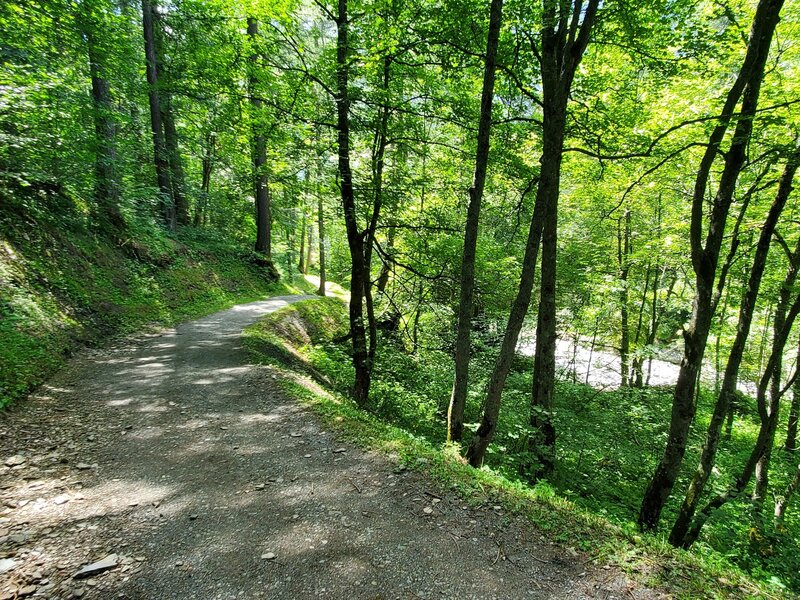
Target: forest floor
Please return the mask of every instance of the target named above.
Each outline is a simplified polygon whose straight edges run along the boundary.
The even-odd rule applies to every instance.
[[[380,454],[364,451],[337,439],[336,432],[325,431],[315,416],[281,391],[273,369],[250,364],[239,334],[262,315],[305,297],[291,296],[242,305],[162,332],[133,337],[108,348],[84,352],[35,394],[0,415],[0,599],[25,598],[233,599],[238,598],[664,598],[664,594],[636,586],[617,569],[592,563],[578,551],[557,545],[519,516],[507,514],[500,506],[467,506],[455,492],[442,489],[421,471],[405,471]],[[113,566],[87,577],[73,578],[83,567],[105,558]]]

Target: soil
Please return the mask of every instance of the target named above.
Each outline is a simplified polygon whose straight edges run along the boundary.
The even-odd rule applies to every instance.
[[[550,542],[530,524],[493,506],[468,507],[453,491],[439,489],[422,471],[403,471],[386,458],[339,441],[333,432],[325,431],[312,414],[280,392],[273,369],[249,364],[239,332],[263,315],[304,297],[292,296],[246,304],[158,333],[141,336],[81,355],[37,393],[0,416],[0,598],[104,599],[395,598],[661,598],[663,594],[639,587],[613,568],[590,563],[580,552]],[[79,579],[73,577],[83,568],[104,558],[112,567]]]

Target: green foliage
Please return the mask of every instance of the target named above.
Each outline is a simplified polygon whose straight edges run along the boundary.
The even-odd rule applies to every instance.
[[[288,394],[304,402],[322,418],[326,426],[335,429],[346,439],[365,448],[382,451],[402,469],[420,469],[455,491],[472,505],[499,505],[530,520],[532,525],[563,545],[588,553],[593,560],[616,564],[644,583],[658,586],[680,598],[780,598],[783,592],[778,584],[770,587],[749,580],[720,554],[704,548],[701,552],[691,553],[673,549],[661,539],[637,535],[632,529],[618,525],[612,515],[602,514],[581,502],[577,495],[565,500],[563,487],[542,481],[531,487],[508,473],[489,468],[476,470],[464,464],[455,447],[446,446],[442,449],[441,412],[430,414],[431,399],[425,399],[426,391],[441,394],[443,381],[426,379],[434,374],[443,356],[411,358],[396,347],[387,353],[392,357],[379,376],[385,382],[374,387],[400,404],[392,410],[387,407],[388,400],[381,401],[381,414],[371,414],[358,409],[339,383],[352,381],[352,373],[344,373],[350,363],[342,346],[330,343],[334,330],[326,325],[316,345],[296,347],[294,334],[288,333],[284,324],[302,316],[310,324],[317,312],[330,315],[330,301],[313,300],[298,303],[269,315],[246,330],[245,335],[253,355],[280,373],[280,384]],[[287,355],[294,361],[301,360],[329,385],[321,388],[293,371],[284,370]],[[571,394],[570,404],[585,404],[592,391],[582,386],[569,386],[559,390],[560,394]],[[651,408],[664,403],[665,391],[657,391],[645,401]],[[589,420],[594,403],[583,409],[582,419]],[[345,313],[339,304],[338,314],[342,324],[346,321]],[[408,376],[404,387],[400,380],[403,372]],[[526,366],[526,361],[518,361],[517,367]]]
[[[277,284],[274,274],[247,261],[242,248],[214,232],[186,229],[173,238],[147,220],[132,222],[121,241],[98,235],[75,212],[65,211],[54,216],[50,211],[37,211],[44,201],[24,189],[2,190],[4,210],[0,211],[0,338],[0,407],[25,395],[62,364],[78,344],[101,344],[111,336],[132,332],[151,325],[172,323],[218,310],[238,302],[257,299],[269,294],[291,289]],[[24,205],[24,212],[13,209]]]

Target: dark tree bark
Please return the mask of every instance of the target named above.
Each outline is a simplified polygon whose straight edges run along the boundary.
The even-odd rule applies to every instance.
[[[349,250],[351,258],[350,299],[350,333],[352,344],[352,358],[355,371],[353,397],[359,407],[366,408],[371,380],[364,316],[364,289],[370,274],[364,270],[364,238],[358,226],[350,158],[349,73],[349,53],[347,0],[338,0],[337,25],[337,92],[336,96],[338,161],[339,181]]]
[[[98,21],[99,17],[92,9],[90,4],[82,4],[78,16],[78,24],[87,42],[87,52],[90,71],[93,106],[93,117],[95,132],[95,181],[94,194],[97,213],[100,222],[109,225],[112,229],[121,230],[125,225],[120,209],[121,190],[116,165],[116,127],[113,117],[113,104],[103,50],[98,43],[96,35],[102,24]]]
[[[546,2],[549,11],[544,17],[541,59],[544,102],[543,148],[536,200],[524,254],[519,288],[513,303],[500,351],[487,388],[482,420],[467,452],[467,458],[474,467],[481,464],[495,431],[500,410],[502,392],[516,348],[519,334],[530,303],[540,241],[549,234],[551,244],[555,243],[553,213],[556,209],[559,190],[567,102],[574,74],[589,40],[589,35],[596,17],[598,1],[590,0],[585,10],[583,22],[579,24],[580,14],[576,11],[570,24],[565,17],[557,33],[555,29],[555,3]],[[555,441],[555,431],[544,412],[551,407],[552,385],[547,392],[545,360],[547,355],[536,352],[539,359],[534,375],[534,403],[546,409],[532,408],[531,417],[533,427],[541,433],[534,448],[543,464]],[[549,274],[551,278],[546,281],[543,270],[542,297],[546,302],[544,285],[553,285],[550,300],[554,303],[554,265],[550,265],[553,269]],[[553,332],[552,340],[552,378],[554,383],[554,349],[555,337]],[[541,333],[537,325],[537,350],[540,350]],[[548,399],[537,394],[539,388],[550,394]],[[537,382],[537,374],[545,380]],[[568,27],[572,33],[567,36]],[[548,221],[551,229],[546,229]],[[553,324],[555,314],[553,305]]]
[[[266,162],[266,137],[264,133],[262,109],[263,103],[259,95],[258,82],[259,55],[257,51],[258,27],[258,20],[252,17],[248,17],[248,24],[247,33],[252,46],[252,51],[249,57],[250,68],[248,76],[248,83],[251,106],[253,110],[251,131],[252,135],[251,147],[256,217],[256,235],[255,250],[271,257],[271,205]]]
[[[752,131],[752,121],[756,111],[765,64],[783,0],[761,0],[757,7],[742,68],[728,94],[717,124],[712,132],[695,180],[690,228],[690,244],[692,265],[695,275],[695,295],[691,320],[684,330],[684,353],[673,398],[671,419],[668,438],[664,453],[645,491],[638,520],[642,530],[653,530],[658,524],[663,507],[670,495],[685,453],[689,430],[696,412],[695,389],[713,317],[712,302],[721,246],[727,219],[737,181],[746,159],[746,150]],[[706,193],[712,167],[740,100],[742,101],[730,147],[724,155],[724,165],[709,219],[705,243],[702,242]]]
[[[541,258],[541,284],[534,359],[533,387],[530,414],[530,424],[533,431],[529,444],[529,449],[538,462],[529,476],[533,479],[549,476],[555,468],[556,454],[556,430],[551,418],[555,389],[555,353],[557,332],[556,309],[557,231],[561,160],[563,150],[567,105],[574,76],[587,46],[600,4],[598,0],[576,1],[571,7],[552,0],[546,0],[544,4],[541,57],[543,97],[544,138],[550,128],[551,147],[543,149],[545,154],[554,153],[554,164],[548,168],[554,171],[548,177],[548,187],[543,196],[544,212]],[[544,179],[545,162],[543,158],[541,175]]]
[[[724,421],[738,382],[738,374],[749,333],[770,246],[770,242],[789,195],[800,155],[796,155],[787,163],[775,198],[762,227],[750,271],[749,280],[741,302],[735,338],[730,351],[721,387],[710,422],[700,461],[693,476],[668,540],[677,547],[683,544],[692,519],[713,467]],[[785,285],[782,291],[782,309],[784,313],[776,317],[774,324],[777,338],[784,325],[785,313],[789,303],[790,288]],[[781,373],[781,353],[775,359],[776,373]],[[780,386],[780,375],[773,379],[773,386]]]
[[[461,442],[463,435],[464,411],[467,397],[472,327],[475,261],[481,204],[485,185],[490,147],[491,119],[495,80],[497,52],[502,16],[503,0],[491,0],[479,121],[473,181],[468,191],[469,199],[466,221],[460,280],[460,292],[455,350],[455,375],[448,411],[447,440]]]
[[[145,47],[146,69],[152,138],[154,146],[154,160],[158,186],[160,190],[163,215],[167,227],[171,230],[175,230],[177,221],[174,201],[172,195],[168,161],[163,129],[159,92],[159,87],[158,59],[156,49],[156,40],[154,23],[156,19],[155,5],[148,0],[142,0],[143,31]]]
[[[757,390],[757,402],[761,424],[755,444],[741,472],[729,488],[711,499],[698,513],[681,543],[682,547],[689,548],[696,540],[705,524],[715,511],[730,501],[736,499],[744,490],[752,478],[758,464],[773,439],[778,422],[779,396],[771,396],[767,402],[767,390],[772,378],[781,378],[781,373],[776,370],[779,355],[783,352],[790,330],[800,310],[800,294],[793,299],[791,306],[786,311],[786,318],[783,329],[773,340],[772,349]]]
[[[214,132],[209,132],[206,137],[205,151],[202,161],[201,195],[197,202],[194,219],[194,226],[199,227],[207,224],[208,204],[209,200],[211,176],[213,170],[216,136]]]
[[[180,225],[189,225],[189,209],[187,197],[185,191],[185,180],[182,161],[180,153],[177,130],[175,124],[171,93],[163,92],[162,97],[161,108],[167,158],[170,171],[170,179],[172,196],[175,207],[176,223]]]

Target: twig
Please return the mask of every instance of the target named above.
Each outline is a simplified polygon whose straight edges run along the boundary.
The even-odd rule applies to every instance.
[[[360,494],[362,491],[360,487],[351,479],[348,476],[347,478],[348,482],[352,485],[355,490]]]

